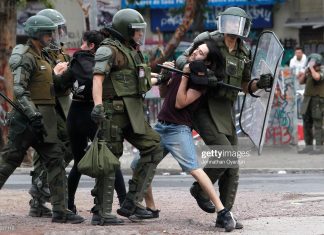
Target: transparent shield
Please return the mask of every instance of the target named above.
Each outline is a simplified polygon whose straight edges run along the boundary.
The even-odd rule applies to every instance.
[[[262,150],[271,107],[272,105],[275,86],[277,85],[278,75],[277,67],[281,60],[284,49],[280,42],[274,33],[270,31],[265,31],[260,36],[255,50],[252,68],[251,79],[259,78],[261,74],[266,74],[270,73],[275,78],[273,84],[272,88],[268,90],[260,89],[253,94],[259,96],[259,98],[255,98],[248,94],[245,95],[241,111],[240,120],[240,125],[242,130],[251,140],[258,149],[259,154],[261,154]]]

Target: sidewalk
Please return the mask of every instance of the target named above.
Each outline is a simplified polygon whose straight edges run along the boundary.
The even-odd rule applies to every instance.
[[[282,146],[265,146],[260,157],[254,149],[250,150],[248,157],[239,165],[241,174],[250,173],[277,173],[281,174],[288,173],[306,173],[310,172],[317,173],[324,173],[324,155],[297,154],[297,146],[287,145]],[[157,169],[157,174],[181,174],[181,169],[176,160],[169,154],[162,160]],[[135,154],[126,143],[124,151],[124,154],[120,159],[122,169],[125,174],[131,174],[130,165],[136,153]],[[20,167],[16,169],[15,174],[28,174],[33,169],[30,167]],[[66,168],[67,172],[71,170],[72,163]]]

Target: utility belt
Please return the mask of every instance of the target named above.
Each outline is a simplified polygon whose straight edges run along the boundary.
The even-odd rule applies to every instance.
[[[112,99],[108,99],[103,101],[104,108],[107,114],[108,119],[112,116],[110,115],[124,113],[126,109],[125,105],[121,97],[117,97],[119,98]]]

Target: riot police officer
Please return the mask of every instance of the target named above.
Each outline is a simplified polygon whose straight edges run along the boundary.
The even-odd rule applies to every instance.
[[[11,115],[9,127],[8,143],[1,152],[0,157],[0,189],[8,178],[21,163],[27,149],[31,146],[40,154],[40,162],[44,164],[48,171],[47,179],[51,193],[51,200],[53,213],[52,218],[52,222],[63,223],[67,222],[72,223],[80,223],[84,221],[82,217],[74,214],[70,211],[66,209],[66,181],[62,149],[61,144],[57,137],[56,116],[55,107],[55,96],[53,85],[52,69],[50,65],[43,57],[41,51],[43,48],[49,45],[53,38],[53,34],[57,27],[49,18],[38,15],[28,18],[24,25],[24,29],[29,39],[26,45],[18,45],[14,48],[11,56],[9,62],[14,78],[14,82],[13,87],[17,105],[20,111],[14,109]]]
[[[251,80],[251,51],[247,46],[243,39],[247,37],[249,33],[251,25],[251,18],[243,9],[236,7],[229,7],[219,14],[217,21],[218,31],[210,32],[204,32],[198,35],[194,40],[195,43],[210,38],[215,41],[225,59],[224,77],[223,82],[237,87],[242,87],[243,91],[252,93],[258,89],[270,87],[272,80],[271,76],[263,75],[259,79]],[[218,80],[214,75],[205,80],[191,81],[194,83],[200,83],[208,86],[205,102],[195,113],[194,120],[194,127],[207,145],[215,145],[226,146],[237,145],[237,137],[234,125],[232,112],[234,103],[238,95],[238,91],[224,86],[217,86]],[[239,179],[239,168],[218,168],[211,165],[206,165],[204,170],[214,184],[218,180],[220,194],[220,198],[225,207],[231,210],[235,200]],[[215,213],[215,207],[199,185],[198,182],[194,182],[190,190],[191,194],[195,197],[199,206],[206,212],[211,213]],[[181,69],[187,62],[187,56],[191,48],[190,46],[176,61],[177,65]],[[218,218],[216,221],[216,227],[225,227]],[[236,229],[244,228],[242,224],[237,221]]]
[[[120,209],[116,210],[118,214],[127,217],[134,216],[142,219],[153,218],[152,213],[139,206],[138,202],[142,201],[144,193],[151,182],[157,165],[163,157],[160,145],[160,137],[148,124],[145,120],[143,109],[143,96],[150,88],[150,68],[145,64],[143,56],[139,49],[140,44],[144,39],[146,24],[141,14],[135,10],[131,9],[122,9],[115,14],[112,20],[112,24],[106,28],[110,32],[111,37],[105,39],[96,52],[93,82],[93,98],[95,105],[91,115],[93,120],[102,126],[102,136],[107,141],[107,145],[114,155],[119,158],[122,154],[123,150],[123,143],[124,139],[136,147],[140,152],[141,158],[135,170],[132,178],[129,182],[129,190],[123,203]],[[92,209],[93,214],[92,224],[112,224],[121,223],[121,221],[111,214],[111,207],[113,196],[115,171],[110,171],[103,177],[96,179],[96,186],[92,193],[95,197],[95,205]]]
[[[306,146],[303,150],[299,151],[299,153],[319,154],[323,154],[324,152],[323,146],[324,136],[323,121],[324,123],[324,68],[322,68],[322,55],[315,53],[309,55],[307,64],[306,71],[299,74],[298,77],[300,84],[306,84],[305,87],[304,97],[302,105],[301,112],[303,116],[303,125],[304,135]],[[314,138],[316,143],[315,148],[313,148],[313,142]]]
[[[71,58],[64,52],[61,47],[66,40],[67,34],[66,21],[63,15],[55,9],[43,9],[36,14],[47,17],[54,22],[57,27],[54,38],[50,44],[42,49],[43,56],[53,69],[53,78],[55,81],[55,107],[57,118],[58,137],[62,144],[64,155],[64,161],[68,164],[73,158],[66,126],[66,119],[71,100],[69,96],[70,92],[68,89],[63,90],[58,84],[60,83],[60,78],[56,75],[57,67],[61,67],[60,73],[64,71]],[[39,155],[36,151],[33,156],[33,163],[34,169],[31,173],[32,179],[32,185],[29,191],[32,197],[29,203],[30,207],[29,215],[33,217],[51,217],[51,211],[45,206],[45,202],[48,202],[50,197],[47,180],[47,169],[41,164]]]

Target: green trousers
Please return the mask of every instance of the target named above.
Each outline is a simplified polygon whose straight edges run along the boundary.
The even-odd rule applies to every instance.
[[[60,143],[46,143],[38,141],[33,132],[26,119],[18,113],[16,111],[10,121],[8,139],[8,143],[2,150],[0,154],[0,190],[8,178],[21,163],[27,150],[31,145],[40,155],[40,162],[46,169],[48,173],[47,179],[51,193],[51,203],[53,207],[53,211],[62,212],[65,210],[65,199],[67,198],[66,189],[66,180],[63,157],[62,147]]]
[[[203,170],[204,170],[212,182],[212,183],[216,183],[218,181],[220,195],[220,199],[225,207],[230,210],[233,206],[235,199],[237,191],[239,180],[239,167],[227,168],[219,168],[212,164],[207,163]],[[194,127],[198,132],[204,141],[206,145],[222,146],[226,146],[237,145],[237,138],[236,134],[233,136],[228,136],[219,132],[216,127],[210,115],[209,111],[207,107],[202,107],[195,113],[194,120]],[[206,198],[209,197],[200,189],[201,194]],[[232,119],[227,121],[232,122]]]

